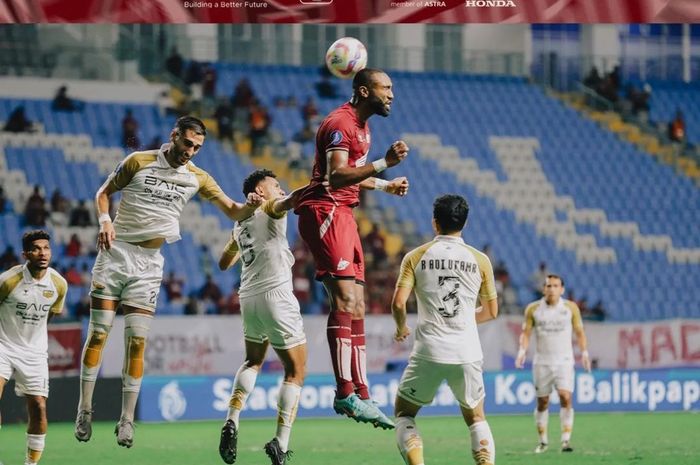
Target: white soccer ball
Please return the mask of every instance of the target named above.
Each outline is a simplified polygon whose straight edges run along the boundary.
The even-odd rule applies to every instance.
[[[326,53],[325,60],[327,67],[332,74],[340,78],[347,79],[354,77],[355,74],[366,67],[367,63],[367,51],[365,46],[357,39],[350,37],[344,37],[337,40],[331,45]]]

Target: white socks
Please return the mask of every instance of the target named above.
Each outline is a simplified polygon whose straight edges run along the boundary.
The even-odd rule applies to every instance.
[[[491,465],[495,464],[495,445],[491,431],[487,421],[481,421],[473,424],[469,427],[471,435],[471,443],[472,455],[477,465]]]
[[[571,436],[573,427],[574,419],[574,410],[571,406],[571,408],[561,408],[560,411],[561,433],[561,441],[566,442],[570,441]]]
[[[296,417],[299,399],[302,387],[292,383],[284,382],[279,390],[278,407],[278,416],[276,436],[279,442],[281,449],[286,452],[288,449],[289,439],[292,425]]]
[[[415,419],[407,416],[403,416],[396,419],[396,435],[397,445],[406,465],[424,465],[423,450],[423,443],[415,423]]]
[[[39,462],[40,459],[45,446],[45,442],[46,434],[31,434],[27,433],[26,438],[27,436],[26,444],[27,442],[27,452],[25,460],[25,465],[33,465]]]
[[[239,369],[235,376],[226,419],[232,420],[238,429],[240,412],[244,406],[247,398],[254,388],[258,373],[256,369],[247,367],[244,363]]]
[[[535,422],[537,429],[540,443],[548,444],[548,427],[549,411],[547,410],[541,412],[535,409],[534,414]]]

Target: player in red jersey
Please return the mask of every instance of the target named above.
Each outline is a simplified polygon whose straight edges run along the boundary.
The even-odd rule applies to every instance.
[[[337,386],[334,408],[337,413],[384,428],[394,428],[393,422],[383,414],[369,398],[366,368],[364,325],[364,259],[357,226],[351,210],[358,205],[360,188],[380,190],[390,194],[405,196],[410,185],[404,176],[388,181],[373,176],[401,162],[408,154],[408,148],[404,141],[394,141],[384,157],[367,164],[370,142],[369,118],[376,114],[386,117],[390,114],[393,98],[392,83],[388,75],[381,70],[365,68],[356,74],[353,80],[353,98],[329,114],[321,124],[316,136],[316,153],[311,183],[302,195],[295,213],[299,214],[299,231],[312,253],[316,264],[316,278],[322,281],[329,295],[331,310],[328,321],[327,335]]]

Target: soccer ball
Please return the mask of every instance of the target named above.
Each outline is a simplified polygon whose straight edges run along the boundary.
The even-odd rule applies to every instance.
[[[332,74],[340,78],[347,79],[354,77],[355,74],[366,67],[367,61],[367,51],[364,45],[357,39],[350,37],[345,37],[335,41],[329,48],[326,53],[325,60],[327,67]]]

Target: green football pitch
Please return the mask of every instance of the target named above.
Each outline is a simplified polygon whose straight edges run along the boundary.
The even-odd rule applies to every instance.
[[[576,450],[569,455],[558,451],[558,414],[550,415],[550,451],[536,456],[532,450],[537,443],[532,416],[490,416],[489,420],[496,442],[498,464],[553,464],[582,465],[587,464],[675,465],[700,463],[700,415],[691,413],[576,414],[572,444]],[[128,450],[117,446],[113,432],[114,423],[98,423],[94,425],[93,439],[88,443],[78,443],[73,437],[71,424],[51,424],[44,456],[40,463],[44,465],[180,465],[223,464],[217,451],[221,422],[192,422],[167,424],[137,423],[134,448]],[[393,432],[380,430],[339,417],[330,419],[298,419],[293,430],[291,448],[295,452],[290,465],[316,465],[403,464],[396,447]],[[472,464],[467,429],[460,419],[451,417],[419,417],[418,425],[424,440],[426,465]],[[240,429],[238,465],[263,465],[271,463],[261,448],[274,434],[275,420],[244,420]],[[25,441],[23,425],[4,425],[0,431],[0,460],[6,465],[21,465]]]

